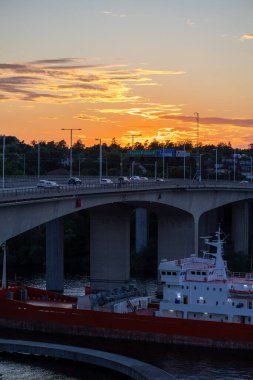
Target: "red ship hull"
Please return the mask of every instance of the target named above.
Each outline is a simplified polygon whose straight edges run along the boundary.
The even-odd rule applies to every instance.
[[[52,300],[44,305],[36,305],[26,302],[18,300],[9,300],[0,295],[0,325],[5,327],[25,329],[32,331],[51,332],[73,335],[96,336],[127,339],[131,339],[176,344],[198,345],[212,347],[246,349],[253,349],[253,325],[222,322],[213,322],[198,320],[159,317],[134,313],[123,314],[110,312],[87,310],[80,310],[73,308],[64,307],[64,302],[68,302],[75,301],[75,298],[56,295],[57,298]],[[39,298],[44,295],[55,295],[52,293],[34,290],[34,299]],[[62,306],[58,307],[54,306],[58,301]]]

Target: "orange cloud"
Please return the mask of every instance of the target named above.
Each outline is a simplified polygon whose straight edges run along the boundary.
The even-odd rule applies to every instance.
[[[243,40],[253,40],[253,34],[245,34],[241,36],[240,39]]]
[[[88,64],[79,58],[64,58],[56,59],[42,60],[18,64],[0,64],[0,100],[5,101],[27,101],[31,102],[52,104],[59,103],[65,104],[70,103],[92,103],[99,102],[110,103],[114,102],[119,103],[127,103],[140,100],[140,95],[131,94],[131,90],[130,83],[141,83],[152,82],[152,76],[157,75],[179,75],[185,73],[181,71],[168,71],[154,70],[132,69],[123,64]]]

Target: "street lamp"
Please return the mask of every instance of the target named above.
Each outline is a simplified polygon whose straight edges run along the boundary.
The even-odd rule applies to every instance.
[[[2,150],[3,148],[2,153],[2,187],[4,190],[5,186],[5,135],[3,135],[3,145]]]
[[[99,181],[101,184],[102,176],[102,147],[101,138],[98,138],[94,140],[99,141]]]
[[[40,177],[40,143],[38,143],[38,155],[37,166],[38,166],[37,170],[38,180]]]
[[[60,130],[66,130],[70,131],[70,177],[72,177],[72,134],[73,130],[81,130],[81,128],[63,128]]]
[[[184,162],[183,167],[184,179],[185,181],[186,173],[186,156],[185,143],[184,145],[184,153],[183,164]]]
[[[164,146],[164,142],[163,145],[162,154],[163,158],[162,156],[163,161],[162,159],[163,167],[163,181],[165,176],[165,174],[164,176],[165,166],[165,156],[164,158],[165,153]]]
[[[198,169],[200,169],[199,182],[203,181],[202,180],[202,166],[201,162],[203,154],[200,154],[199,157],[200,168]]]
[[[250,156],[251,163],[250,168],[251,169],[250,182],[252,182],[252,156]]]
[[[233,178],[234,176],[233,180],[235,181],[236,166],[236,160],[235,162],[236,156],[235,149],[234,151],[234,161],[233,159],[234,167],[234,174]]]
[[[217,173],[218,167],[217,169],[218,162],[217,164],[218,154],[218,149],[217,148],[212,150],[216,151],[215,152],[215,163],[216,161],[215,168],[216,166],[215,172],[215,176],[217,182]]]

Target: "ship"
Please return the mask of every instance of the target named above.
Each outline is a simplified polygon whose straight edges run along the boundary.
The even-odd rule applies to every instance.
[[[223,257],[225,240],[219,227],[213,237],[209,236],[203,239],[208,248],[202,255],[193,254],[186,258],[165,260],[160,261],[158,269],[162,291],[160,299],[154,298],[132,285],[111,291],[106,291],[93,294],[89,286],[85,290],[85,294],[77,297],[70,296],[32,287],[12,284],[0,289],[0,327],[37,332],[56,333],[71,336],[82,336],[153,342],[171,344],[202,346],[215,348],[251,350],[253,346],[253,273],[231,273]]]

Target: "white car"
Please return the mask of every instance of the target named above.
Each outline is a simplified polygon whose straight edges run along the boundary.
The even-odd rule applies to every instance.
[[[140,180],[144,181],[148,181],[148,178],[146,177],[140,177]]]
[[[40,180],[37,185],[38,188],[57,188],[59,187],[59,183],[58,185],[55,181],[44,180]]]
[[[130,177],[130,180],[133,181],[140,181],[141,179],[141,177],[139,176],[134,176]]]
[[[113,181],[112,180],[107,178],[103,178],[102,180],[101,178],[100,184],[113,184]]]

